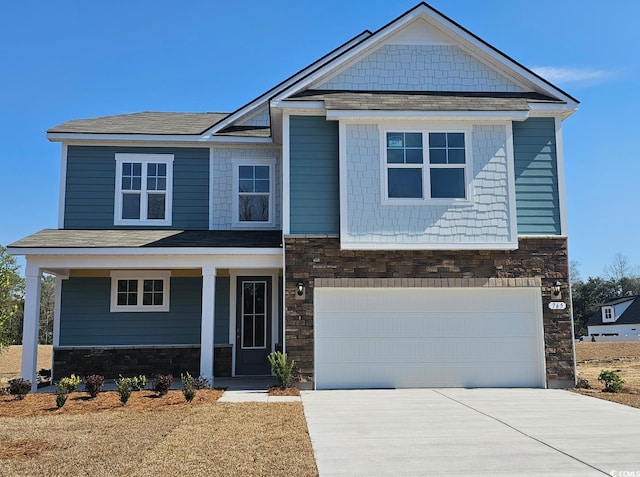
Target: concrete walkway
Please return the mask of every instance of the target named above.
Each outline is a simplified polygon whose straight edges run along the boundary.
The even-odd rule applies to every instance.
[[[423,389],[415,390],[303,391],[302,397],[313,447],[321,477],[336,476],[560,476],[565,477],[615,475],[640,475],[640,410],[560,390],[520,389]]]

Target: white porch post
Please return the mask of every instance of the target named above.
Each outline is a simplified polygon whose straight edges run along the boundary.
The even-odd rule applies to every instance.
[[[201,345],[200,374],[213,382],[214,339],[215,297],[215,285],[216,267],[211,265],[202,266],[202,308],[201,331]]]
[[[24,310],[22,362],[21,367],[21,375],[23,379],[32,381],[32,391],[37,391],[37,363],[38,341],[40,314],[41,276],[41,269],[36,266],[30,265],[27,259],[26,272],[26,284]]]

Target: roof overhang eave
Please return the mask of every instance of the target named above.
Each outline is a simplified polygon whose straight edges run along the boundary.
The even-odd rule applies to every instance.
[[[171,135],[137,134],[113,134],[91,133],[60,133],[48,132],[47,139],[51,142],[94,142],[99,141],[142,142],[161,142],[184,143],[261,143],[268,144],[272,142],[272,137],[231,136],[201,135]]]

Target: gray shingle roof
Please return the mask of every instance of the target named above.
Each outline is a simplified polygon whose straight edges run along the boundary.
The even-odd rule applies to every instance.
[[[128,248],[151,247],[219,247],[262,248],[282,248],[282,232],[278,230],[272,231],[246,231],[174,230],[67,230],[45,229],[8,245],[9,249],[46,248]]]
[[[166,112],[142,112],[69,121],[49,129],[47,133],[79,133],[112,134],[142,134],[165,135],[196,135],[202,133],[226,117],[229,113],[188,113]]]
[[[468,93],[446,92],[421,92],[369,91],[345,91],[307,90],[290,98],[297,100],[324,101],[327,110],[377,110],[400,111],[529,111],[528,101],[559,102],[555,99],[534,93]]]
[[[630,297],[625,297],[609,300],[602,305],[590,318],[586,326],[606,325],[635,324],[640,324],[640,301],[639,296],[628,296]],[[633,303],[620,315],[616,321],[612,322],[602,322],[602,306],[613,306],[629,300],[633,300]]]

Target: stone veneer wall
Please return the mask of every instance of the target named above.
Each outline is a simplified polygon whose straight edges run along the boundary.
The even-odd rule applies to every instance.
[[[82,376],[89,374],[100,374],[108,378],[116,378],[121,374],[125,376],[144,374],[150,377],[156,374],[171,374],[175,377],[179,377],[181,373],[188,372],[197,377],[200,373],[200,346],[195,346],[185,347],[92,348],[54,348],[53,368],[54,376],[56,380],[73,373]],[[223,346],[214,348],[214,376],[221,377],[231,375],[231,346]]]
[[[496,287],[541,285],[547,380],[549,387],[569,387],[575,382],[573,335],[568,283],[567,238],[519,238],[519,249],[512,251],[477,250],[441,251],[437,250],[393,251],[374,251],[340,250],[339,238],[286,237],[285,242],[286,280],[286,304],[285,308],[286,352],[295,361],[302,376],[312,379],[314,374],[313,363],[313,303],[315,279],[322,279],[328,285],[332,279],[342,279],[335,283],[344,283],[346,279],[432,279],[411,286],[489,286]],[[550,310],[547,305],[551,300],[552,289],[556,281],[561,281],[562,299],[567,305],[566,310]],[[296,299],[295,285],[300,279],[306,283],[305,299]],[[372,286],[408,286],[393,280],[373,281]]]

